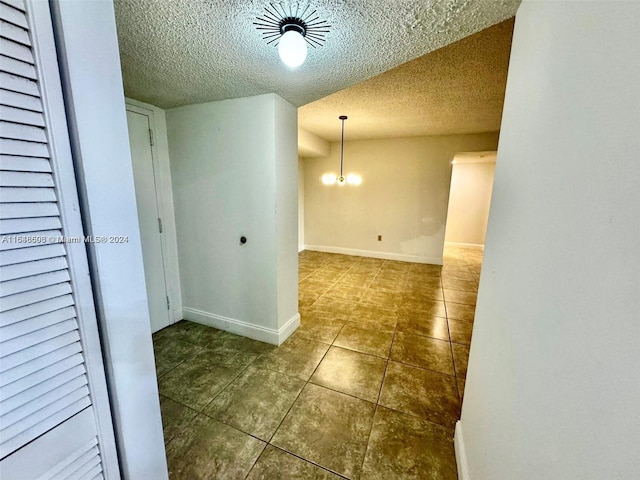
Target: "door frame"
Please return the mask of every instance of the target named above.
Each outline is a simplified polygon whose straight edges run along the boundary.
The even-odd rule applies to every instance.
[[[160,237],[163,256],[163,266],[165,274],[165,283],[166,293],[170,302],[169,315],[170,325],[182,319],[182,305],[178,258],[176,227],[175,222],[167,134],[164,111],[154,106],[131,99],[125,98],[125,104],[126,110],[147,116],[154,141],[151,146],[158,215],[162,218],[163,231]]]

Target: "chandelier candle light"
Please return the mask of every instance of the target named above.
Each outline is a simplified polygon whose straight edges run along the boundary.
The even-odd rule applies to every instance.
[[[345,115],[341,115],[337,118],[341,119],[342,125],[341,146],[340,161],[340,174],[336,177],[333,173],[328,173],[322,176],[322,182],[326,185],[330,185],[337,184],[341,186],[346,184],[355,185],[360,185],[362,182],[362,176],[354,174],[349,174],[345,177],[343,173],[344,157],[344,122],[349,118]]]
[[[262,16],[257,17],[253,23],[262,34],[268,45],[272,44],[278,47],[279,57],[284,64],[293,69],[303,64],[307,56],[307,43],[314,48],[322,46],[325,40],[324,35],[329,32],[330,25],[325,21],[318,18],[315,9],[309,13],[310,5],[302,9],[297,4],[295,10],[290,5],[288,11],[279,3],[272,3],[265,10]]]

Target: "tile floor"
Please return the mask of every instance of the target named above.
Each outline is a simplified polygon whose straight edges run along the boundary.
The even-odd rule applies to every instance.
[[[299,255],[299,291],[300,327],[280,348],[183,320],[153,335],[170,479],[341,479],[457,479],[453,445],[453,428],[459,414],[464,385],[482,254],[479,250],[447,249],[443,267],[305,251]]]

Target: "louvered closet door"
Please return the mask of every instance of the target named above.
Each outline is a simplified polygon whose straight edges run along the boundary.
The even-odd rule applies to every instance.
[[[75,184],[67,134],[48,4],[44,1],[23,4],[22,0],[0,0],[0,267],[0,477],[4,480],[118,478],[117,468],[113,468],[114,442],[84,246]],[[64,236],[73,238],[81,243],[61,243]]]

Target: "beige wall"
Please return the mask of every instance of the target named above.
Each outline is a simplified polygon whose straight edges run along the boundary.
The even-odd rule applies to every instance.
[[[305,193],[304,188],[304,168],[305,162],[303,158],[299,158],[298,161],[298,250],[300,251],[304,250],[304,207],[305,209],[304,200]]]
[[[176,221],[184,318],[271,343],[281,343],[300,324],[297,309],[297,167],[296,141],[297,119],[296,108],[275,94],[264,95],[174,108],[166,112]],[[242,235],[248,240],[244,246],[239,242]]]
[[[640,95],[640,2],[555,2],[523,1],[516,17],[495,180],[461,419],[456,434],[460,478],[475,480],[590,480],[639,479],[640,401],[640,348],[640,221],[640,138],[638,134]]]
[[[453,163],[450,193],[445,238],[445,243],[469,246],[484,247],[495,169],[495,153],[488,159],[468,159],[455,157]]]
[[[339,173],[340,143],[333,143],[330,157],[305,159],[305,244],[307,249],[429,263],[441,263],[451,172],[451,162],[456,152],[467,151],[496,150],[498,136],[497,132],[484,134],[367,140],[345,142],[344,172],[361,174],[363,181],[359,186],[327,186],[321,183],[322,175],[329,172]],[[377,235],[382,235],[382,241],[377,241]]]

